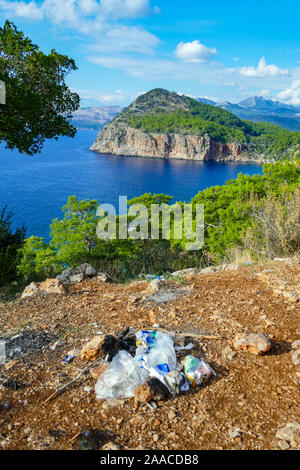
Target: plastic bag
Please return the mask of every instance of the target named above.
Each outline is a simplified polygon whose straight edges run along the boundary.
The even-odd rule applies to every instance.
[[[159,331],[141,331],[136,333],[137,343],[136,358],[141,368],[152,368],[157,369],[158,373],[162,375],[176,369],[177,361],[173,341],[171,337]]]
[[[192,356],[186,356],[184,363],[184,368],[185,374],[192,386],[194,387],[201,384],[210,378],[212,374],[216,375],[212,368],[202,359],[200,360]]]
[[[96,384],[95,389],[97,399],[129,398],[134,397],[135,391],[148,377],[148,373],[145,369],[141,369],[137,361],[126,351],[122,350],[115,356],[109,366],[99,378]]]

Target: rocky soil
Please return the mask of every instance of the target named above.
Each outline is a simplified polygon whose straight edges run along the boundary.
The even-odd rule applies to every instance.
[[[42,292],[14,301],[0,301],[0,337],[7,342],[8,363],[0,365],[0,449],[78,449],[83,448],[106,449],[295,449],[300,447],[299,385],[300,381],[299,356],[300,342],[300,265],[299,261],[279,260],[264,266],[254,265],[230,266],[215,272],[187,273],[150,292],[149,281],[138,281],[121,285],[104,282],[98,277],[67,286],[64,293],[46,294]],[[95,381],[89,372],[51,401],[44,402],[56,389],[74,379],[89,363],[80,356],[81,348],[98,333],[116,334],[128,326],[135,328],[149,328],[154,323],[167,330],[206,335],[196,340],[187,336],[186,341],[194,344],[193,355],[205,358],[217,373],[209,382],[167,401],[159,401],[151,408],[132,399],[109,402],[95,400]],[[253,354],[248,350],[235,350],[234,341],[238,335],[262,332],[271,339],[271,349],[262,355]],[[70,364],[63,364],[62,360],[69,353],[76,357]]]

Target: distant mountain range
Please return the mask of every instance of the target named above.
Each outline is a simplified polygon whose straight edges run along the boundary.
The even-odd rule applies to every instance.
[[[77,128],[88,129],[101,129],[104,125],[110,121],[121,112],[123,108],[118,106],[99,106],[97,107],[83,107],[76,111],[73,115],[73,123]]]
[[[255,122],[266,122],[278,125],[292,131],[300,131],[300,107],[289,105],[276,101],[270,100],[260,96],[254,96],[242,101],[237,104],[226,102],[217,103],[212,100],[204,98],[197,98],[197,101],[227,110],[241,119],[249,120]],[[119,114],[125,108],[118,106],[99,106],[97,107],[87,107],[81,108],[74,113],[73,122],[77,128],[88,129],[100,129]]]
[[[255,122],[269,122],[283,127],[292,131],[300,131],[300,107],[285,104],[278,101],[269,100],[261,96],[255,96],[244,100],[237,104],[226,102],[217,103],[211,100],[204,98],[198,98],[197,101],[214,106],[216,106],[229,111],[241,119],[249,120]]]

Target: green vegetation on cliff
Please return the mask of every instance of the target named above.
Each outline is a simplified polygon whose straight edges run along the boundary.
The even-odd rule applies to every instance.
[[[265,123],[256,123],[242,120],[228,111],[195,100],[185,96],[180,96],[175,93],[170,93],[165,90],[157,89],[141,96],[118,116],[116,120],[125,122],[129,126],[147,133],[160,133],[164,134],[175,133],[201,136],[208,134],[214,141],[222,143],[233,143],[248,144],[250,151],[264,154],[277,159],[281,158],[288,149],[294,148],[295,152],[299,152],[296,146],[300,143],[300,133],[289,131],[273,124]],[[290,156],[294,156],[293,152]]]

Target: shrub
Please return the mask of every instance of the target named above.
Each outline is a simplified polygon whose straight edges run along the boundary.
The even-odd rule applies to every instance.
[[[25,242],[23,246],[20,250],[20,262],[18,266],[18,273],[25,281],[36,281],[55,276],[57,274],[62,270],[62,266],[57,261],[55,251],[48,246],[43,240],[44,239],[34,236],[30,236]]]
[[[253,224],[249,227],[244,237],[244,245],[256,255],[262,255],[273,258],[277,256],[291,256],[300,252],[300,189],[296,187],[294,192],[285,192],[279,196],[269,195],[262,202],[255,201],[251,204]]]
[[[6,284],[16,279],[17,274],[18,252],[23,244],[25,235],[25,227],[17,228],[15,232],[11,230],[13,213],[7,213],[7,207],[4,207],[0,213],[0,285]]]

